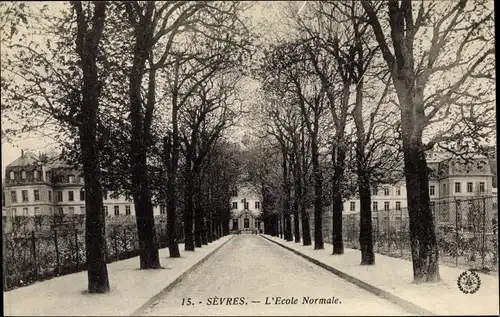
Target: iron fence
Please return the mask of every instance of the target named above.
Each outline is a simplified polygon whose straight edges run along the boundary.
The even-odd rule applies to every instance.
[[[30,217],[16,217],[3,233],[3,248],[4,290],[10,289],[53,277],[81,271],[86,269],[85,233],[85,225],[84,216],[80,215],[62,217],[44,216],[37,219]],[[134,216],[115,216],[106,218],[106,241],[105,258],[107,263],[138,256],[139,250],[136,221]],[[167,230],[165,217],[160,216],[155,218],[155,229],[156,233],[155,240],[159,248],[167,248]],[[177,227],[177,241],[182,243],[184,237],[182,227]],[[5,230],[5,224],[7,220],[3,218]]]
[[[442,264],[465,268],[471,268],[486,271],[498,271],[498,237],[497,232],[498,216],[497,197],[475,197],[464,199],[456,199],[431,203],[431,210],[433,215],[439,253],[439,260]],[[381,254],[408,259],[411,260],[408,208],[372,211],[372,219],[374,251]],[[343,215],[343,235],[345,247],[359,249],[359,214]],[[324,227],[327,227],[326,231],[325,240],[331,240],[331,213],[325,215]]]

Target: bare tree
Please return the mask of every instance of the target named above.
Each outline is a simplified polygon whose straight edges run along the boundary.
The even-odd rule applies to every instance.
[[[17,26],[12,26],[10,37],[3,41],[8,51],[7,56],[2,56],[2,97],[7,102],[2,102],[2,120],[7,112],[14,118],[20,118],[21,131],[39,130],[43,134],[45,125],[53,124],[60,126],[56,132],[78,135],[77,141],[81,151],[81,159],[78,163],[82,166],[85,183],[86,227],[86,255],[88,270],[88,292],[93,293],[104,293],[109,291],[109,281],[105,258],[105,227],[102,194],[98,132],[98,120],[104,87],[100,80],[106,76],[98,57],[103,55],[102,41],[107,11],[105,2],[85,5],[75,0],[68,9],[62,12],[62,17],[56,17],[46,12],[46,7],[40,10],[27,4],[16,4],[10,7],[11,21],[22,21],[27,24],[28,17],[41,26],[41,33],[46,36],[53,35],[54,45],[43,45],[27,38],[24,32],[16,40]],[[63,144],[64,136],[58,135],[55,140]],[[47,56],[53,56],[52,60]]]
[[[428,172],[425,151],[437,144],[442,147],[448,147],[441,142],[451,141],[458,145],[460,152],[485,139],[491,131],[490,123],[493,115],[489,93],[493,72],[493,57],[495,52],[491,30],[493,25],[493,10],[490,4],[483,1],[471,1],[463,0],[456,2],[422,1],[417,4],[410,0],[379,3],[367,0],[362,0],[361,4],[365,10],[395,87],[400,112],[405,174],[408,196],[412,257],[415,283],[440,281],[438,262],[438,251],[429,196]],[[391,31],[389,36],[384,33],[385,21],[381,20],[379,6],[385,6],[388,19],[387,29]],[[438,131],[429,138],[425,132],[432,126]]]

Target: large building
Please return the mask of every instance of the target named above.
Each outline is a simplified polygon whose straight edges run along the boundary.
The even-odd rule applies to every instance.
[[[21,156],[6,167],[4,180],[2,186],[2,215],[8,219],[17,216],[60,215],[70,215],[85,214],[85,200],[84,181],[80,171],[71,167],[63,161],[59,159],[57,155],[42,156],[23,151]],[[109,192],[104,192],[104,209],[106,216],[135,215],[134,203],[131,197],[126,197]],[[165,213],[165,209],[155,205],[153,214],[157,215]]]
[[[491,160],[484,158],[476,158],[470,163],[466,163],[458,159],[428,162],[428,166],[431,171],[429,175],[429,193],[432,204],[446,206],[448,202],[453,202],[463,200],[470,200],[475,198],[484,197],[488,197],[488,209],[490,212],[490,216],[494,218],[498,217],[497,190],[496,160]],[[391,211],[391,216],[398,218],[405,216],[407,205],[407,194],[404,180],[397,185],[382,185],[372,190],[372,217],[376,220],[378,211]],[[344,202],[344,215],[360,214],[360,200],[355,197]],[[439,208],[439,212],[436,216],[437,222],[448,222],[454,220],[455,210],[452,208]],[[401,214],[397,213],[401,210]]]
[[[234,190],[230,203],[231,205],[231,219],[229,226],[230,231],[234,233],[243,232],[254,232],[263,230],[263,224],[261,220],[261,200],[257,190],[249,183],[243,183]]]

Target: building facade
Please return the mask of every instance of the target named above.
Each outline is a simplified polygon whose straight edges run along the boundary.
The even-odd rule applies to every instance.
[[[466,163],[458,159],[435,162],[429,162],[428,166],[431,171],[429,175],[429,193],[432,205],[440,205],[439,212],[435,215],[438,222],[449,222],[455,219],[456,208],[445,208],[448,204],[452,206],[460,205],[457,201],[472,201],[476,199],[487,198],[486,208],[490,217],[496,219],[498,214],[496,179],[496,160],[491,160],[484,158],[476,158],[472,162]],[[397,185],[382,185],[372,190],[372,214],[373,220],[377,219],[379,212],[383,212],[385,217],[407,217],[407,193],[404,180]],[[360,200],[355,197],[344,202],[344,215],[358,215],[360,211]],[[463,215],[461,219],[466,219],[468,215]],[[390,211],[390,215],[385,214]]]
[[[231,219],[229,225],[230,232],[234,233],[245,232],[262,232],[263,228],[263,224],[261,220],[261,200],[257,190],[249,183],[243,183],[234,190],[230,201],[231,207]]]
[[[72,215],[85,214],[85,199],[84,180],[80,171],[73,168],[64,162],[54,157],[42,160],[36,154],[23,152],[21,156],[6,167],[2,190],[2,215],[8,219],[13,217],[20,216],[30,217],[48,215]],[[134,202],[131,197],[126,197],[110,192],[103,192],[104,214],[109,217],[118,216],[135,216]],[[155,215],[166,214],[165,209],[155,205],[154,210]]]

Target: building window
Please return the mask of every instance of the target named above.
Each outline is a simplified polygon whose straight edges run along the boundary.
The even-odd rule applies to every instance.
[[[131,209],[130,205],[126,205],[126,215],[129,216],[131,215]]]
[[[446,184],[443,184],[443,195],[447,195],[448,193],[447,192],[447,188]]]
[[[52,191],[50,190],[48,190],[48,199],[50,203],[52,200]]]
[[[356,202],[352,201],[350,203],[350,211],[355,211],[355,203]]]
[[[13,203],[17,203],[17,196],[16,191],[11,191],[11,202]]]
[[[17,215],[17,209],[16,208],[12,208],[11,210],[13,218],[14,217],[18,216]]]
[[[384,211],[387,211],[385,212],[389,211],[390,206],[390,202],[386,201],[385,203],[384,201]]]
[[[479,191],[480,193],[484,193],[485,191],[485,184],[484,182],[480,182],[479,185]]]
[[[117,216],[119,215],[119,206],[114,206],[114,215]]]
[[[28,196],[28,191],[26,190],[22,190],[22,200],[23,202],[27,202],[29,201]]]
[[[11,180],[15,180],[15,173],[16,172],[12,171],[10,173],[10,178]]]
[[[454,187],[455,193],[460,193],[461,191],[461,183],[457,182],[455,182]]]
[[[85,214],[85,208],[86,207],[82,206],[80,208],[80,214]]]
[[[234,196],[238,196],[238,192],[236,188],[233,188],[231,192],[231,196],[236,197]]]
[[[58,207],[58,213],[61,217],[62,216],[64,215],[64,211],[63,207]]]
[[[37,216],[35,215],[40,215],[40,207],[35,207],[34,210],[34,215]]]
[[[26,207],[22,209],[23,211],[23,216],[28,216],[28,208]]]
[[[69,213],[70,215],[74,215],[74,207],[69,207]]]
[[[399,211],[401,210],[401,202],[400,201],[396,201],[396,205],[394,206],[396,206],[396,210]]]
[[[58,191],[56,192],[57,198],[57,202],[62,202],[63,200],[63,193],[62,191]]]
[[[232,209],[237,209],[238,207],[238,203],[236,202],[232,202]]]
[[[24,181],[26,178],[26,172],[27,171],[23,170],[21,172],[21,177]]]
[[[74,175],[70,175],[68,176],[69,182],[70,183],[74,183],[75,179],[75,176]]]
[[[384,194],[385,196],[389,196],[390,192],[389,193],[389,188],[385,187],[387,188],[384,188]]]
[[[108,216],[109,215],[108,210],[108,206],[104,206],[104,210],[105,216]]]
[[[473,191],[473,183],[471,182],[467,182],[467,191],[468,193],[472,193]]]
[[[80,201],[84,201],[85,199],[85,192],[86,191],[82,190],[80,192]]]
[[[37,180],[38,180],[39,176],[38,170],[34,170],[33,173],[34,179]]]
[[[233,219],[233,223],[232,230],[238,230],[238,219]]]
[[[373,211],[372,209],[373,212],[378,212],[378,201],[377,203],[376,201],[372,203],[373,209],[372,207]]]
[[[401,188],[400,187],[396,187],[396,195],[399,196],[401,195]]]
[[[377,188],[373,188],[372,190],[372,194],[373,196],[377,196],[378,194],[378,189]]]
[[[249,223],[250,223],[248,218],[244,219],[244,228],[247,229],[249,228]]]
[[[160,205],[160,214],[165,214],[166,213],[166,209],[164,205]]]
[[[69,191],[68,194],[68,201],[74,201],[74,191]]]
[[[247,210],[249,209],[249,204],[250,203],[246,202],[244,204],[244,209]]]
[[[103,191],[103,199],[106,200],[108,199],[108,195],[107,191]]]
[[[430,196],[434,196],[435,194],[435,185],[431,185],[430,184],[429,189]]]
[[[495,202],[493,202],[492,205],[492,209],[496,210],[498,208],[498,204]]]
[[[260,209],[260,203],[261,202],[257,201],[255,203],[255,209]]]
[[[39,190],[34,190],[34,201],[39,201],[40,199],[40,195]]]

